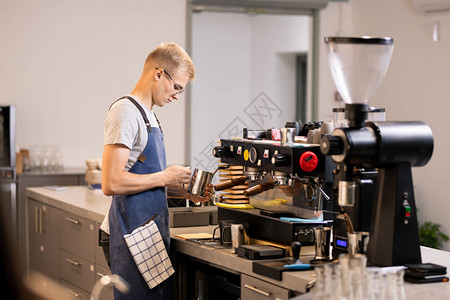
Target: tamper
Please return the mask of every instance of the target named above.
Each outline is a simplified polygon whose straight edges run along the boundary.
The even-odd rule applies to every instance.
[[[291,245],[292,255],[293,259],[292,264],[301,264],[302,262],[300,259],[301,243],[298,241],[293,241]]]
[[[304,264],[300,259],[301,244],[299,241],[296,241],[292,242],[291,247],[293,259],[291,264],[288,264],[283,266],[284,269],[293,270],[307,270],[311,268],[310,264]]]

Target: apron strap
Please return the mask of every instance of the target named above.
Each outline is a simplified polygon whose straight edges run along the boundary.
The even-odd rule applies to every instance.
[[[153,112],[154,115],[159,127],[161,131],[162,134],[163,132],[162,127],[161,127],[159,119],[157,117],[155,112]]]
[[[136,100],[129,96],[123,96],[112,103],[110,107],[116,102],[122,99],[127,99],[131,101],[134,104],[141,114],[144,120],[146,127],[148,128],[149,132],[152,132],[151,125],[143,108],[142,107]],[[160,129],[163,134],[163,132],[160,123],[160,122],[155,113],[154,111],[153,113]]]
[[[144,110],[139,104],[136,100],[129,96],[125,96],[118,99],[119,100],[123,99],[127,99],[129,100],[134,104],[141,114],[147,127],[150,133],[151,132],[152,132],[151,126],[149,121]]]

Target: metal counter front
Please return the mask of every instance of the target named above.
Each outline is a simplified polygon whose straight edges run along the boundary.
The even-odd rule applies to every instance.
[[[281,281],[276,280],[257,274],[252,271],[252,266],[253,260],[246,259],[232,253],[231,248],[227,249],[217,249],[191,240],[178,237],[177,236],[185,234],[203,233],[212,234],[215,226],[205,226],[201,227],[171,228],[171,250],[177,253],[181,253],[193,258],[200,260],[213,267],[240,275],[244,274],[264,281],[273,285],[287,289],[294,292],[295,294],[307,292],[307,288],[314,280],[314,271],[288,272],[283,272]],[[306,256],[302,253],[312,253],[314,247],[310,246],[302,247],[301,258],[312,258],[312,255]]]
[[[196,242],[176,237],[175,235],[191,233],[212,233],[215,226],[210,226],[206,227],[197,227],[171,228],[172,242],[172,250],[178,252],[205,262],[214,267],[238,274],[242,277],[243,275],[257,278],[267,283],[297,292],[295,299],[312,299],[312,293],[307,293],[307,288],[315,278],[314,271],[283,272],[282,280],[278,281],[252,272],[252,260],[241,258],[236,255],[231,253],[231,249],[215,249],[211,247],[200,244]],[[413,284],[405,282],[405,293],[406,299],[436,299],[440,300],[449,299],[450,295],[450,283],[446,282],[439,283],[419,284]],[[426,247],[421,247],[422,257],[423,262],[430,262],[446,266],[448,271],[450,267],[450,252],[438,250]],[[307,260],[313,256],[304,254],[302,248],[301,258]],[[302,247],[307,252],[309,247]]]

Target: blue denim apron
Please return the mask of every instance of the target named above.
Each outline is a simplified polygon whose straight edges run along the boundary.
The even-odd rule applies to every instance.
[[[154,221],[158,227],[168,253],[170,254],[169,248],[170,244],[169,216],[165,188],[159,187],[153,189],[130,195],[117,195],[113,197],[109,215],[110,233],[110,244],[111,270],[113,274],[117,274],[130,284],[130,292],[127,294],[122,294],[118,290],[114,289],[114,299],[172,299],[172,276],[154,288],[150,289],[137,267],[131,255],[123,236],[130,233],[135,229],[143,225],[155,216]],[[135,164],[130,168],[129,172],[137,174],[147,174],[161,171],[166,168],[166,163],[165,150],[162,130],[157,127],[151,127],[146,119],[147,126],[148,138],[146,146]],[[142,114],[142,109],[132,98],[128,98],[139,108]]]

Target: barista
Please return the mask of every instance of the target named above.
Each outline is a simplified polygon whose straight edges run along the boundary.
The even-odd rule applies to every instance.
[[[190,168],[176,165],[166,168],[166,162],[163,133],[153,110],[154,105],[163,107],[174,100],[178,100],[187,83],[195,78],[195,71],[192,60],[182,48],[173,43],[162,44],[150,53],[145,62],[142,75],[132,92],[112,104],[106,117],[102,173],[102,189],[105,194],[113,196],[109,212],[100,228],[110,235],[109,249],[104,249],[106,257],[110,256],[111,273],[120,275],[130,286],[130,292],[125,295],[115,290],[115,299],[172,299],[172,277],[166,279],[154,287],[150,288],[137,266],[124,239],[124,235],[128,234],[152,220],[156,223],[168,254],[170,238],[166,188],[173,190],[176,194],[192,201],[208,201],[212,195],[212,186],[209,186],[205,197],[192,196],[183,189],[183,185],[189,182]]]

